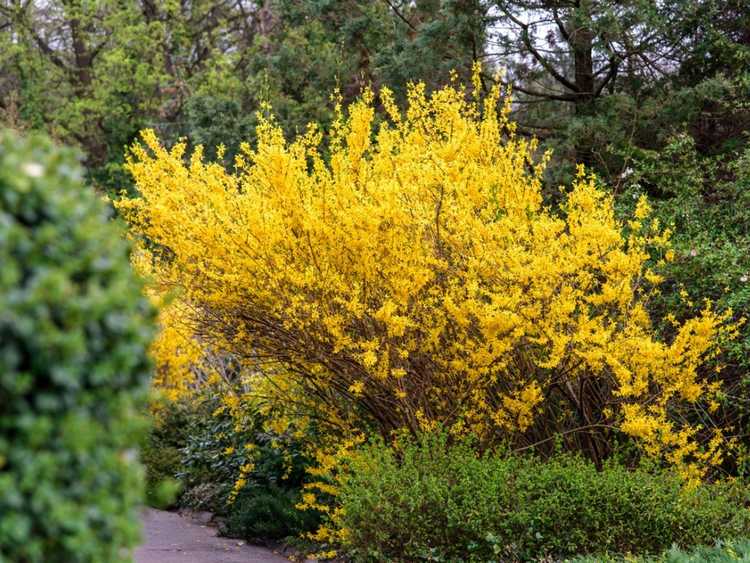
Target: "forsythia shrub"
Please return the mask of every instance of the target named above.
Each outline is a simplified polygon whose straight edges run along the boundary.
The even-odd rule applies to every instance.
[[[0,562],[75,563],[106,563],[129,560],[129,550],[138,540],[138,511],[142,498],[142,471],[137,460],[137,448],[144,425],[139,412],[146,398],[149,375],[147,349],[153,325],[152,312],[128,260],[128,247],[102,201],[82,183],[82,171],[71,151],[54,148],[50,141],[38,137],[22,138],[4,131],[0,136]]]
[[[495,454],[477,456],[471,443],[448,444],[444,433],[406,441],[395,448],[375,443],[356,452],[350,461],[350,472],[338,496],[342,506],[340,525],[346,530],[343,543],[356,561],[486,561],[551,560],[578,554],[629,553],[657,553],[673,545],[688,546],[710,543],[717,537],[738,538],[750,531],[750,511],[743,505],[747,496],[741,483],[701,484],[687,491],[681,479],[671,471],[638,469],[633,470],[608,462],[600,472],[591,462],[568,454],[541,461],[537,458]]]
[[[701,314],[676,327],[674,339],[663,342],[653,328],[645,305],[659,288],[658,267],[671,258],[668,233],[650,218],[649,203],[641,199],[632,218],[623,225],[614,216],[612,199],[581,169],[559,213],[543,207],[540,186],[546,157],[535,158],[536,143],[517,136],[508,118],[510,103],[497,88],[483,99],[455,83],[428,96],[423,84],[410,87],[407,110],[398,111],[387,88],[379,96],[389,118],[376,126],[373,94],[368,93],[339,116],[327,135],[314,126],[290,143],[272,119],[260,119],[257,147],[243,146],[232,170],[204,160],[201,147],[188,157],[184,143],[166,150],[151,131],[143,132],[143,145],[134,146],[128,164],[140,194],[117,203],[139,243],[138,265],[155,279],[155,292],[172,292],[175,313],[163,329],[181,334],[183,341],[231,353],[247,373],[265,376],[262,394],[287,408],[287,413],[314,417],[344,439],[374,430],[385,436],[404,427],[415,432],[443,424],[453,435],[476,434],[483,446],[507,439],[523,447],[562,433],[570,446],[599,461],[609,455],[613,438],[619,431],[640,441],[648,453],[678,465],[687,477],[700,477],[702,468],[721,459],[722,435],[703,433],[675,413],[691,407],[715,409],[716,387],[699,375],[699,368],[735,330],[707,304]],[[164,340],[159,354],[167,362],[191,355]]]

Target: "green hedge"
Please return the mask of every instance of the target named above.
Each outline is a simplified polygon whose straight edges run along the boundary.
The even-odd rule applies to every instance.
[[[722,484],[701,486],[690,492],[685,491],[678,477],[663,471],[631,470],[612,464],[599,471],[589,462],[567,455],[543,462],[535,458],[498,455],[477,456],[469,445],[448,446],[443,436],[428,436],[397,451],[382,445],[369,445],[351,460],[352,473],[342,490],[343,522],[349,533],[346,547],[356,560],[421,561],[511,561],[601,553],[657,553],[675,544],[682,546],[711,543],[718,534],[727,538],[744,535],[750,527],[750,512],[745,508],[743,488]]]
[[[23,138],[8,132],[0,132],[0,561],[57,563],[94,562],[108,563],[129,560],[129,550],[139,538],[138,506],[142,500],[142,471],[137,458],[137,445],[145,428],[139,412],[146,397],[149,368],[146,353],[152,330],[153,314],[129,265],[128,247],[100,197],[83,185],[82,172],[72,151],[58,148],[42,137]]]
[[[568,560],[564,563],[727,563],[750,562],[750,540],[746,539],[725,541],[717,541],[713,546],[700,546],[686,551],[674,547],[657,556],[643,557],[616,556],[612,557],[583,557]]]

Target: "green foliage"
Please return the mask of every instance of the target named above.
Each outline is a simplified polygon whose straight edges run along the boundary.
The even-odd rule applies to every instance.
[[[208,385],[194,396],[158,405],[155,409],[155,420],[144,455],[150,493],[149,501],[157,505],[163,502],[162,489],[176,478],[182,491],[176,501],[180,507],[210,511],[224,518],[226,523],[222,531],[232,537],[240,537],[252,540],[277,540],[315,530],[319,522],[319,515],[311,511],[300,511],[295,506],[301,499],[301,492],[307,476],[305,470],[310,462],[302,452],[300,442],[287,435],[279,435],[263,430],[264,417],[256,410],[248,409],[240,421],[222,408],[222,395],[217,387]],[[242,487],[237,486],[239,478],[245,480]]]
[[[175,478],[182,468],[182,454],[181,450],[187,439],[187,430],[191,412],[182,404],[171,404],[166,402],[156,407],[151,428],[141,448],[141,456],[146,472],[146,502],[151,506],[157,508],[168,508],[174,504],[181,487],[180,482]]]
[[[226,100],[213,96],[202,96],[196,95],[189,99],[186,106],[186,114],[187,136],[194,145],[204,145],[207,157],[213,160],[217,159],[217,148],[222,145],[226,148],[223,161],[231,167],[241,143],[251,141],[254,134],[255,122],[253,114],[247,115],[243,114],[240,104],[235,100]]]
[[[301,511],[294,507],[302,500],[299,489],[282,488],[276,485],[270,484],[265,486],[249,485],[238,496],[231,507],[226,524],[227,535],[234,537],[241,537],[253,540],[278,540],[298,536],[302,533],[315,531],[319,523],[319,517],[312,511]]]
[[[656,318],[663,318],[668,312],[678,320],[690,317],[702,309],[708,299],[721,310],[731,310],[736,320],[750,316],[750,265],[747,258],[750,252],[750,149],[727,151],[715,156],[702,155],[693,136],[683,133],[670,137],[660,151],[640,149],[631,154],[629,173],[622,183],[618,206],[624,214],[631,211],[638,197],[645,192],[654,204],[655,213],[661,223],[671,227],[675,259],[664,267],[661,272],[666,278],[665,289],[650,307]],[[687,415],[733,425],[737,428],[747,428],[749,411],[744,397],[748,391],[750,364],[750,323],[741,325],[739,338],[725,344],[723,353],[710,368],[721,366],[720,374],[708,374],[722,381],[724,398],[720,411],[712,415],[700,409]],[[674,327],[668,322],[660,328],[668,337],[674,333]]]
[[[222,408],[221,396],[210,388],[205,391],[195,416],[191,422],[181,462],[182,470],[179,475],[187,490],[183,498],[183,505],[192,504],[194,508],[211,510],[227,517],[226,534],[252,540],[265,539],[281,539],[314,530],[318,523],[317,515],[300,511],[294,507],[301,499],[301,490],[306,478],[305,469],[310,462],[301,452],[299,443],[285,435],[278,435],[263,431],[263,418],[257,411],[249,410],[241,423]],[[252,470],[243,472],[242,468],[252,466]],[[240,479],[244,480],[243,486],[237,486]]]
[[[56,563],[123,561],[138,538],[138,506],[142,500],[142,471],[135,451],[145,424],[140,414],[146,394],[149,371],[146,350],[152,332],[152,311],[128,262],[128,248],[117,225],[112,222],[104,203],[82,181],[82,171],[71,151],[57,148],[41,137],[22,138],[3,131],[0,140],[0,374],[0,561]]]
[[[750,525],[750,512],[742,506],[742,491],[727,484],[704,485],[686,492],[679,478],[664,471],[640,469],[631,470],[610,463],[599,472],[589,461],[563,455],[542,463],[537,458],[495,454],[478,456],[470,444],[449,445],[444,436],[426,436],[417,441],[408,441],[397,451],[377,443],[365,448],[352,460],[351,473],[341,492],[344,525],[348,531],[348,547],[357,560],[509,561],[589,553],[659,552],[672,544],[689,545],[712,542],[717,532],[732,538],[746,533]]]
[[[657,556],[647,557],[600,556],[575,558],[565,563],[725,563],[750,562],[750,540],[743,539],[732,541],[718,541],[712,546],[700,546],[687,551],[674,547]]]
[[[0,5],[0,122],[18,128],[44,130],[59,140],[82,147],[90,179],[111,192],[130,187],[122,166],[125,147],[134,141],[138,130],[148,126],[157,129],[163,139],[185,137],[193,144],[204,143],[210,154],[218,143],[226,145],[230,159],[241,141],[249,141],[256,113],[264,102],[270,102],[287,132],[303,131],[309,122],[328,124],[333,114],[329,96],[337,86],[347,101],[358,95],[364,85],[394,84],[401,99],[408,81],[423,79],[432,87],[445,84],[452,68],[466,75],[485,38],[483,13],[488,9],[484,1],[479,12],[470,1],[394,1],[394,10],[386,3],[367,0],[278,0],[252,3],[223,0],[196,0],[189,2],[123,2],[100,0],[94,6],[80,0],[51,0],[41,10],[34,1]]]

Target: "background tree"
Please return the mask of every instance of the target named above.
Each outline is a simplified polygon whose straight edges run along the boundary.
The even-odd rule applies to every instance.
[[[133,3],[110,1],[63,0],[48,2],[9,0],[0,4],[0,64],[3,78],[0,105],[8,121],[22,128],[45,129],[58,139],[81,147],[88,171],[97,183],[114,188],[128,182],[121,172],[123,148],[132,141],[139,130],[148,125],[157,127],[164,132],[182,132],[186,104],[196,83],[207,86],[216,66],[228,65],[231,52],[244,42],[264,12],[255,3],[239,1],[155,2],[149,0]]]
[[[83,0],[5,0],[0,5],[0,107],[4,122],[18,128],[46,130],[59,140],[80,146],[92,180],[106,188],[119,189],[130,182],[122,172],[122,152],[144,126],[154,127],[165,140],[186,137],[192,144],[205,143],[212,155],[217,144],[227,145],[226,160],[230,161],[241,141],[252,140],[257,111],[269,101],[287,131],[302,131],[308,122],[330,123],[332,105],[328,97],[337,87],[349,102],[368,84],[394,83],[402,97],[408,80],[424,78],[433,88],[445,83],[454,68],[466,74],[484,46],[483,20],[477,17],[479,3],[466,1],[436,2],[367,1],[209,0],[170,2],[147,0],[126,4],[110,0],[93,3]]]

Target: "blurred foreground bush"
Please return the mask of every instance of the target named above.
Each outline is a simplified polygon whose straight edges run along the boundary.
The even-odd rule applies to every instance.
[[[137,460],[137,444],[144,425],[138,414],[146,394],[149,369],[146,350],[151,334],[152,312],[128,263],[128,248],[102,201],[83,185],[81,171],[72,153],[37,137],[25,139],[6,132],[0,135],[0,561],[59,563],[125,561],[138,538],[138,506],[141,501],[142,472]]]
[[[591,553],[657,553],[673,545],[688,546],[712,543],[717,534],[727,538],[743,536],[750,528],[750,513],[743,505],[744,494],[740,487],[727,484],[701,485],[689,490],[671,471],[638,469],[632,471],[611,463],[598,472],[591,462],[567,454],[542,463],[537,458],[494,454],[479,458],[470,444],[450,446],[439,436],[429,436],[396,449],[379,445],[367,446],[352,459],[351,472],[341,491],[342,512],[340,516],[348,549],[357,560],[420,561],[513,561]]]

